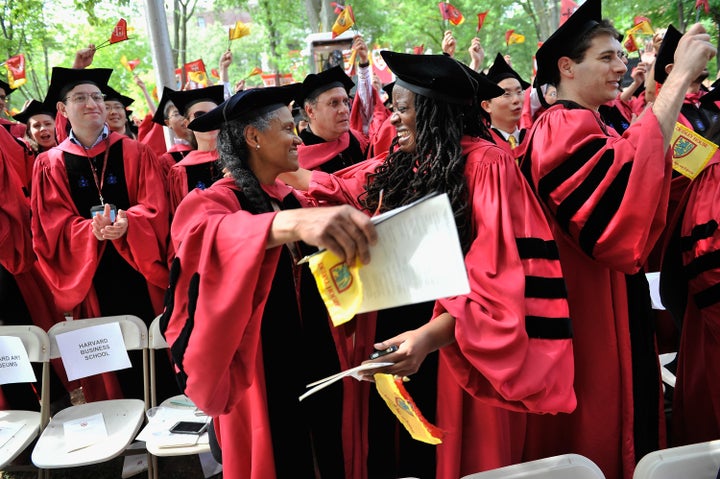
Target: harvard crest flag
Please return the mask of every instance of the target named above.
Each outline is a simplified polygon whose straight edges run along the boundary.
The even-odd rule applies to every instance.
[[[346,5],[339,14],[335,22],[332,27],[332,38],[334,38],[348,30],[353,26],[355,22],[354,15],[351,5]],[[343,6],[337,5],[336,9],[337,8],[341,8]]]
[[[521,34],[515,33],[514,29],[509,29],[511,30],[506,31],[505,35],[506,45],[508,46],[514,44],[525,43],[525,36]]]
[[[718,146],[681,124],[676,123],[671,142],[673,161],[673,169],[678,172],[693,180],[702,170],[718,148]]]
[[[127,23],[125,19],[121,18],[118,22],[113,30],[109,43],[112,44],[122,41],[128,40]]]
[[[438,4],[443,20],[447,20],[454,25],[461,25],[464,21],[464,17],[460,11],[454,6],[449,3],[445,2],[441,2]]]
[[[191,81],[200,85],[204,86],[208,86],[208,80],[206,70],[204,63],[202,59],[199,59],[192,62],[186,63],[184,66],[188,81]]]
[[[8,83],[11,89],[15,89],[26,83],[25,62],[24,54],[19,54],[9,58],[6,62],[5,66],[6,66],[8,74]]]

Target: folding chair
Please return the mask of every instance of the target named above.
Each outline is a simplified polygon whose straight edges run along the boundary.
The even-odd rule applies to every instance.
[[[58,412],[51,420],[41,435],[32,453],[32,462],[38,467],[45,469],[69,468],[101,463],[122,455],[135,438],[144,420],[148,401],[148,382],[147,327],[139,317],[126,315],[65,321],[54,325],[48,332],[50,340],[50,359],[61,357],[57,342],[57,336],[64,333],[102,324],[119,323],[125,347],[127,351],[138,350],[142,351],[142,363],[144,400],[132,399],[104,400],[69,407]],[[107,434],[106,438],[100,439],[86,447],[73,450],[73,445],[66,440],[63,424],[92,416],[98,414],[102,414]],[[147,476],[151,477],[150,470]]]
[[[540,479],[544,478],[551,479],[605,479],[604,475],[597,465],[586,457],[576,454],[565,454],[508,466],[465,476],[460,479]]]
[[[149,423],[139,437],[146,440],[146,449],[151,455],[155,479],[158,477],[157,457],[192,455],[211,452],[207,432],[196,438],[197,442],[191,445],[173,445],[173,437],[168,435],[167,431],[176,421],[187,420],[208,421],[207,416],[196,416],[197,409],[189,398],[183,394],[168,398],[158,406],[156,384],[157,372],[155,362],[156,351],[170,348],[160,332],[159,323],[160,315],[154,319],[149,328],[150,386],[151,412],[155,413],[155,420],[151,417]]]
[[[634,472],[633,479],[674,479],[681,478],[704,479],[716,479],[720,466],[720,440],[664,449],[652,452],[644,456],[639,462]]]
[[[50,348],[48,334],[42,329],[33,325],[9,325],[0,327],[0,336],[10,336],[20,338],[27,353],[29,361],[42,364],[40,412],[33,411],[11,410],[0,411],[0,424],[23,426],[6,442],[0,446],[0,469],[7,470],[10,463],[31,444],[48,423],[49,419],[49,400]],[[43,470],[38,470],[38,478],[44,477]],[[15,467],[11,466],[12,469],[26,469],[21,466]]]

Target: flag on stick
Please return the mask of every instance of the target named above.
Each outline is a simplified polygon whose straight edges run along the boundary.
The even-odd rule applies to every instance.
[[[572,0],[561,0],[561,8],[559,24],[562,25],[574,12],[578,7],[577,3]]]
[[[478,18],[478,24],[477,28],[476,33],[479,32],[483,25],[486,17],[489,12],[489,10],[484,11],[486,12],[479,13],[477,14]]]
[[[117,23],[111,34],[110,40],[107,40],[96,46],[96,50],[122,41],[128,40],[128,30],[127,23],[125,19],[121,18]]]
[[[629,52],[635,52],[639,50],[638,47],[637,43],[636,43],[633,35],[631,34],[630,33],[624,43],[624,45],[625,49]]]
[[[521,34],[515,33],[514,29],[509,29],[511,30],[506,31],[505,36],[506,44],[507,46],[518,43],[525,43],[525,36]]]
[[[127,55],[122,55],[120,62],[129,72],[133,72],[136,67],[140,64],[140,60],[138,59],[132,60],[128,60],[126,56]]]
[[[24,54],[18,54],[7,59],[5,65],[7,69],[8,77],[8,83],[11,89],[15,89],[26,83],[25,62]]]
[[[355,24],[355,20],[353,11],[351,5],[345,5],[342,9],[335,22],[332,27],[332,38],[335,38],[351,28]],[[337,5],[335,9],[342,7],[341,5]]]
[[[229,29],[229,41],[235,40],[241,38],[250,34],[250,28],[245,24],[241,21],[236,21],[235,26]]]
[[[204,63],[202,59],[199,59],[188,63],[187,62],[184,66],[188,81],[191,81],[200,85],[208,86],[208,82],[206,70]]]
[[[459,25],[464,22],[464,17],[460,11],[454,6],[449,3],[445,2],[441,2],[438,4],[443,20],[447,20],[454,25]]]

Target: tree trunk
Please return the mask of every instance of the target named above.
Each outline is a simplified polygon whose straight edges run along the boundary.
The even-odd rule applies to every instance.
[[[309,26],[313,34],[319,32],[320,22],[319,12],[320,8],[320,2],[317,0],[305,0],[305,8],[307,16]]]

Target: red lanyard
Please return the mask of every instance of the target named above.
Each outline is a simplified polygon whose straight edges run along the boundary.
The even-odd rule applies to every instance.
[[[109,137],[105,140],[106,148],[104,154],[103,164],[100,178],[98,178],[97,171],[95,167],[91,157],[87,156],[91,170],[93,174],[94,179],[98,192],[101,206],[105,204],[102,192],[109,155],[110,144]]]

